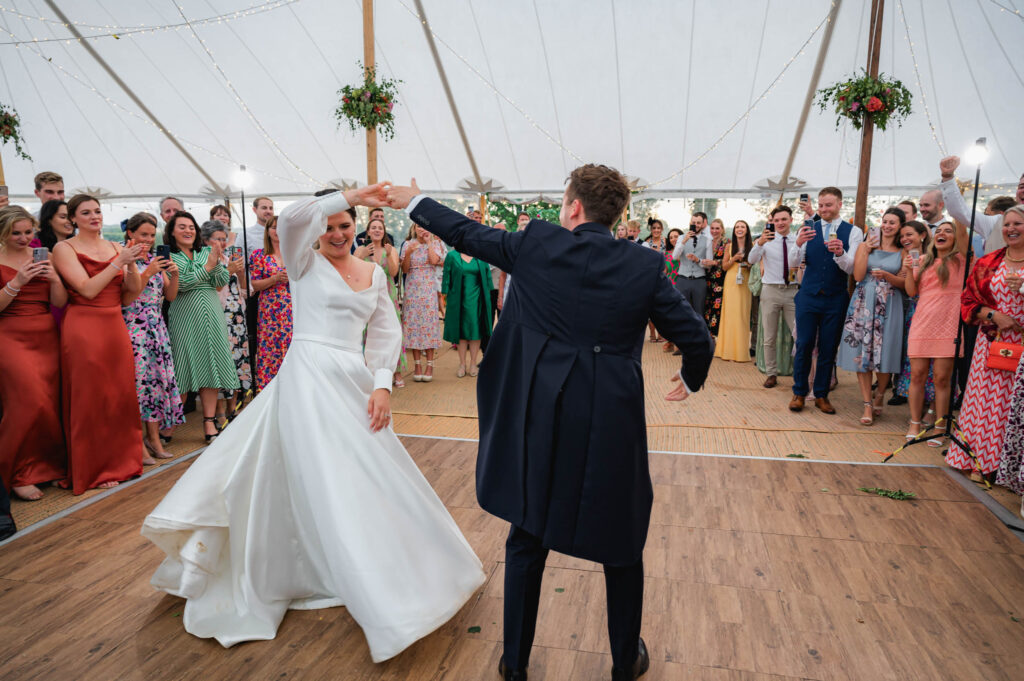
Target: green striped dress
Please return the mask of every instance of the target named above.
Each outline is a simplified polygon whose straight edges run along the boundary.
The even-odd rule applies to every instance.
[[[170,303],[168,326],[171,340],[177,383],[182,392],[194,392],[202,388],[239,389],[239,384],[222,306],[216,290],[228,283],[229,273],[222,263],[208,272],[205,267],[212,249],[206,247],[194,253],[192,260],[183,252],[172,253],[171,258],[179,268],[179,287],[177,297]]]

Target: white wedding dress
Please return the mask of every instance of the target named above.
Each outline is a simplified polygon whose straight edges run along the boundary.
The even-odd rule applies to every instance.
[[[386,272],[376,267],[369,289],[354,292],[329,262],[310,247],[326,229],[327,216],[349,207],[341,192],[297,202],[281,213],[278,229],[293,300],[293,340],[277,376],[193,464],[143,523],[142,533],[168,554],[152,578],[154,587],[187,599],[183,619],[186,630],[199,637],[214,637],[225,647],[247,640],[272,639],[287,609],[310,609],[344,605],[363,630],[375,663],[392,657],[451,618],[485,580],[481,563],[390,427],[372,434],[366,407],[373,388],[390,388],[402,341],[402,331],[387,289]]]

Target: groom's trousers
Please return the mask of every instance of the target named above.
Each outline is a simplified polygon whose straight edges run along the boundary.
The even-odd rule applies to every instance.
[[[523,669],[527,666],[535,633],[542,578],[548,550],[543,547],[540,539],[528,532],[513,525],[506,543],[506,558],[504,588],[504,657],[506,666],[513,669]],[[643,565],[641,560],[626,566],[604,565],[608,612],[608,628],[614,667],[622,669],[631,668],[639,654],[643,593]]]

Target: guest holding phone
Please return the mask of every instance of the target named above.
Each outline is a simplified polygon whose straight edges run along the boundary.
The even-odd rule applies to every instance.
[[[19,205],[0,209],[0,355],[0,479],[17,498],[28,501],[42,499],[43,493],[36,485],[65,480],[67,455],[61,418],[60,385],[60,344],[56,325],[49,307],[63,308],[67,301],[66,290],[48,258],[37,261],[30,246],[36,223],[35,218]]]
[[[721,319],[714,357],[739,362],[750,362],[751,358],[749,353],[750,337],[750,312],[752,301],[752,295],[749,286],[749,264],[747,258],[753,246],[748,224],[743,220],[739,220],[734,224],[731,242],[725,246],[722,268],[724,273]]]
[[[725,267],[726,250],[728,241],[725,237],[724,223],[721,219],[715,218],[710,223],[708,229],[710,236],[710,254],[709,258],[700,262],[701,266],[706,268],[706,293],[703,314],[712,336],[718,337],[720,328],[726,276]]]
[[[262,391],[276,375],[291,343],[293,325],[291,296],[286,269],[281,258],[276,215],[267,220],[263,248],[252,252],[250,262],[250,275],[253,279],[252,288],[259,294],[257,332],[258,349],[257,390]]]
[[[387,273],[388,291],[400,323],[402,318],[399,299],[399,289],[396,279],[400,268],[398,251],[388,240],[384,220],[378,217],[374,217],[370,220],[365,232],[366,236],[364,245],[357,247],[353,255],[357,258],[368,262],[372,262],[381,267]],[[408,370],[408,366],[404,344],[398,364],[394,372],[393,382],[395,387],[406,387],[401,372]]]
[[[53,199],[44,203],[40,209],[37,235],[31,245],[35,247],[44,247],[51,252],[56,244],[74,236],[76,231],[68,216],[67,204],[64,200]],[[59,328],[63,319],[65,309],[61,307],[51,306],[51,312]]]
[[[435,350],[441,346],[441,326],[437,310],[434,268],[443,261],[438,240],[420,226],[413,224],[414,237],[403,244],[401,255],[402,270],[406,273],[404,306],[402,315],[403,341],[412,352],[414,361],[414,382],[429,382],[433,381],[434,357]],[[424,357],[425,364],[420,361],[421,352]]]
[[[122,313],[134,348],[136,389],[139,402],[143,432],[143,443],[149,454],[143,458],[143,465],[155,465],[158,459],[171,458],[163,449],[159,435],[160,429],[168,430],[185,422],[177,384],[169,333],[162,315],[163,300],[173,301],[177,295],[179,270],[169,256],[169,249],[165,246],[155,257],[152,251],[156,241],[157,221],[155,216],[142,211],[129,218],[126,225],[126,240],[143,246],[143,250],[136,264],[141,271],[142,291],[134,301],[123,308]]]
[[[198,392],[202,405],[205,438],[208,443],[219,433],[215,417],[218,389],[237,390],[239,385],[223,310],[216,290],[227,284],[230,276],[227,267],[221,262],[222,248],[216,241],[206,248],[202,246],[196,221],[190,213],[178,211],[167,221],[164,232],[164,243],[170,247],[171,259],[179,270],[178,294],[170,304],[168,319],[176,377],[183,402],[188,393]]]
[[[141,474],[144,455],[139,403],[135,388],[135,367],[132,343],[121,312],[122,306],[131,304],[142,291],[142,281],[136,263],[143,250],[143,245],[130,242],[124,247],[102,238],[103,217],[99,200],[80,193],[68,202],[69,215],[78,231],[77,235],[54,246],[53,259],[57,270],[68,287],[70,300],[61,329],[61,339],[64,427],[68,448],[70,474],[73,492],[78,495],[92,488],[108,488]]]
[[[870,426],[881,413],[884,395],[892,375],[901,372],[904,325],[903,304],[906,272],[903,268],[903,252],[899,240],[899,232],[905,221],[905,214],[899,208],[891,207],[882,215],[881,228],[871,228],[866,241],[859,244],[854,261],[854,278],[858,283],[850,302],[844,324],[838,358],[839,366],[845,370],[857,373],[864,409],[860,424]],[[877,391],[872,395],[872,383],[877,376]]]
[[[245,298],[242,293],[247,287],[239,284],[245,280],[243,248],[232,244],[237,235],[230,231],[225,223],[215,219],[204,223],[201,229],[201,237],[204,245],[218,244],[222,250],[221,263],[227,267],[230,277],[227,285],[218,289],[218,295],[223,307],[232,353],[240,385],[238,390],[222,389],[219,394],[216,413],[217,425],[221,430],[236,416],[244,402],[245,394],[251,392],[252,376],[246,323]]]

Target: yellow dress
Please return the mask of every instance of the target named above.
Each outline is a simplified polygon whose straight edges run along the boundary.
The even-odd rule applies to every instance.
[[[749,268],[741,267],[740,263],[734,263],[726,269],[725,274],[720,326],[715,353],[715,357],[731,361],[744,362],[752,361],[749,353],[750,343],[750,314],[752,302],[752,295],[748,286],[749,280]],[[732,257],[732,247],[730,243],[726,248],[725,261]],[[739,284],[737,280],[738,273],[742,278]]]

